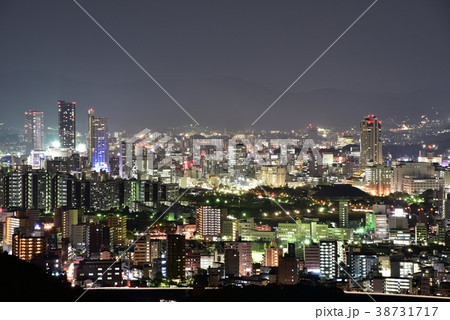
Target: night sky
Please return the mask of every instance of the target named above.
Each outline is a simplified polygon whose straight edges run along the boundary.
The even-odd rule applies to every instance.
[[[249,129],[253,121],[374,1],[370,0],[277,1],[273,0],[200,1],[172,0],[91,1],[79,0],[80,4],[94,16],[112,36],[164,86],[202,126],[235,129]],[[146,127],[156,130],[191,124],[192,120],[149,79],[85,13],[72,0],[36,1],[2,0],[0,4],[0,121],[12,126],[23,127],[25,109],[44,110],[46,126],[56,126],[57,100],[77,101],[77,127],[86,131],[88,108],[94,107],[98,116],[109,115],[111,131],[126,129],[134,133]],[[291,129],[300,128],[311,122],[318,125],[356,126],[365,114],[376,113],[381,119],[416,117],[438,107],[444,110],[443,118],[450,115],[450,0],[380,0],[367,13],[254,127],[259,128]]]

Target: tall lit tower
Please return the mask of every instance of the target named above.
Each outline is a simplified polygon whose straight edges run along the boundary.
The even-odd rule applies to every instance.
[[[95,117],[94,109],[90,108],[88,112],[89,122],[89,138],[88,151],[89,161],[92,169],[96,171],[104,170],[109,171],[109,161],[108,138],[108,117]]]
[[[360,168],[362,169],[370,165],[378,165],[383,163],[382,151],[381,130],[381,121],[374,115],[369,115],[361,121],[360,149]]]
[[[337,241],[320,241],[320,277],[325,279],[330,280],[337,278],[339,271],[338,261],[337,246]]]
[[[25,131],[26,153],[30,154],[31,150],[42,150],[44,146],[44,113],[42,112],[30,110],[25,112]]]
[[[349,205],[348,201],[339,201],[339,227],[342,228],[348,228],[349,224]]]
[[[60,143],[60,147],[65,148],[69,148],[75,150],[76,144],[76,129],[75,112],[75,108],[76,102],[67,103],[64,101],[58,100],[58,130]]]

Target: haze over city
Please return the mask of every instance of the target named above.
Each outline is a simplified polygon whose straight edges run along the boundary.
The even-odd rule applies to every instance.
[[[366,9],[370,1],[347,0],[343,1],[163,1],[159,2],[139,1],[108,1],[80,2],[103,27],[160,82],[201,125],[219,129],[249,129],[254,120]],[[360,120],[360,115],[377,111],[378,116],[386,120],[392,117],[402,121],[406,114],[415,120],[432,107],[444,108],[444,116],[448,117],[450,66],[447,62],[450,51],[449,35],[450,23],[446,14],[450,9],[449,1],[380,1],[256,124],[256,128],[283,129],[303,128],[310,123],[322,126],[349,126]],[[84,117],[90,107],[110,116],[110,125],[113,130],[133,130],[146,127],[159,130],[193,123],[116,45],[73,1],[3,1],[0,5],[0,33],[3,48],[0,61],[0,108],[5,111],[0,120],[18,128],[23,124],[23,108],[45,111],[47,127],[56,127],[55,102],[60,99],[78,101],[77,116]],[[86,122],[79,123],[80,130],[87,130]]]

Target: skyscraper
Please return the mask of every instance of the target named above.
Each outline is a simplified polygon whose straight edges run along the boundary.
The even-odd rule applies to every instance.
[[[58,103],[58,130],[60,143],[60,147],[65,148],[75,149],[76,145],[76,129],[75,112],[75,108],[76,102],[66,103],[65,101],[59,100]]]
[[[362,169],[370,165],[378,165],[383,163],[382,151],[381,130],[381,121],[374,115],[369,115],[361,121],[360,151],[360,168]]]
[[[25,134],[26,150],[26,154],[29,155],[32,150],[42,150],[44,146],[44,113],[42,112],[30,110],[25,112]]]
[[[88,149],[89,161],[92,169],[96,171],[104,170],[109,171],[109,161],[108,138],[108,117],[95,117],[94,109],[90,108],[88,112],[89,118],[89,142]]]

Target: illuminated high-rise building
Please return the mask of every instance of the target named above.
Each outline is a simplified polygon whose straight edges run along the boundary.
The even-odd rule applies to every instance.
[[[354,249],[356,248],[351,248],[349,254],[348,252],[349,258],[350,273],[354,279],[355,278],[365,279],[369,278],[371,274],[377,270],[379,262],[378,257],[374,254],[366,254],[360,251],[360,248]]]
[[[89,161],[92,169],[96,171],[104,170],[109,171],[109,162],[108,139],[108,117],[95,117],[94,109],[90,108],[88,112],[89,118],[89,140],[88,151]]]
[[[108,217],[108,224],[107,224],[110,229],[110,233],[112,245],[119,245],[117,246],[123,245],[126,243],[126,239],[127,227],[126,217],[110,215]]]
[[[214,208],[210,206],[201,206],[196,209],[196,215],[197,229],[200,234],[205,238],[215,238],[220,237],[222,230],[222,222],[221,218],[222,214],[222,210],[218,208]]]
[[[6,205],[6,199],[7,197],[5,193],[6,191],[6,185],[5,187],[6,179],[6,175],[5,173],[0,171],[0,207],[5,207]]]
[[[28,209],[34,209],[45,210],[49,211],[51,204],[51,181],[48,173],[42,170],[34,170],[26,173],[25,181],[25,207]]]
[[[374,216],[374,226],[375,238],[378,239],[383,240],[388,238],[389,236],[389,227],[387,215],[383,213],[376,213]]]
[[[25,112],[25,133],[26,153],[28,156],[31,152],[31,150],[42,150],[44,146],[44,113],[42,112],[30,110]]]
[[[347,228],[349,225],[349,203],[346,201],[339,201],[339,227],[342,228]]]
[[[383,163],[382,149],[381,132],[381,121],[374,115],[369,115],[361,121],[360,149],[360,168],[364,168],[371,165],[378,165]]]
[[[283,248],[279,248],[271,247],[269,248],[265,248],[265,252],[264,263],[265,266],[274,267],[278,267],[281,259],[283,255]]]
[[[393,167],[388,167],[381,165],[374,165],[376,166],[365,167],[365,180],[366,184],[364,190],[372,195],[382,196],[390,194],[391,188],[391,179],[393,171]]]
[[[12,171],[7,174],[5,184],[5,191],[6,196],[5,203],[8,208],[25,208],[25,196],[24,192],[25,188],[25,177],[23,171],[16,171]]]
[[[52,190],[52,195],[50,201],[50,206],[53,210],[54,208],[69,207],[67,208],[77,207],[78,204],[76,200],[76,179],[72,176],[68,174],[63,173],[59,173],[53,177],[51,182]]]
[[[234,241],[236,240],[236,236],[238,229],[238,221],[234,220],[224,220],[223,222],[222,239],[225,240],[229,240]]]
[[[415,243],[419,245],[421,245],[428,242],[428,228],[427,224],[422,222],[418,222],[415,227]]]
[[[307,247],[305,244],[304,251],[304,266],[307,270],[308,273],[312,273],[319,274],[320,272],[320,264],[321,260],[320,251],[320,246],[316,244],[309,244]]]
[[[40,254],[46,253],[47,249],[47,238],[42,234],[23,235],[19,233],[13,234],[12,243],[12,254],[20,259],[27,261],[31,261],[32,258]]]
[[[242,177],[246,175],[246,171],[247,165],[246,166],[247,151],[246,146],[242,143],[230,143],[228,148],[229,156],[229,170],[230,174],[236,177]]]
[[[4,233],[4,241],[6,245],[11,245],[13,241],[13,237],[15,230],[15,229],[20,227],[20,218],[13,216],[9,216],[5,218]]]
[[[65,101],[59,100],[58,103],[58,130],[60,145],[61,148],[67,148],[75,150],[76,144],[76,127],[75,110],[76,102],[66,103]]]
[[[337,241],[320,241],[320,277],[328,280],[335,279],[338,275],[339,270],[338,265]]]
[[[147,235],[142,237],[135,241],[134,246],[134,258],[133,256],[134,264],[137,265],[151,262],[155,259],[160,258],[161,248],[161,244],[160,240],[156,239],[151,239],[151,235]]]
[[[446,206],[448,195],[444,186],[441,186],[438,191],[437,194],[437,203],[439,218],[441,220],[445,220],[446,218]]]
[[[55,210],[54,223],[55,227],[60,228],[61,233],[63,238],[69,238],[72,234],[73,226],[77,225],[81,221],[82,211],[78,209],[56,208]]]

